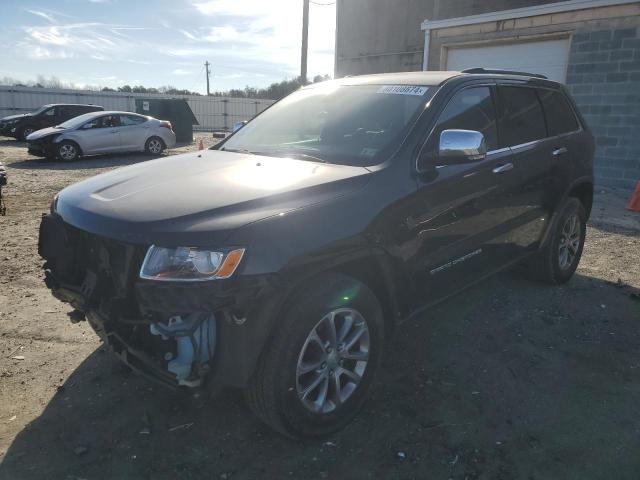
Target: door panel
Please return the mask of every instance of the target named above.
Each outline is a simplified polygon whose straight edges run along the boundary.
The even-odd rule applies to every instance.
[[[434,300],[448,295],[451,291],[459,289],[507,263],[519,254],[513,250],[511,231],[514,221],[518,214],[518,208],[513,204],[519,184],[519,177],[514,169],[499,172],[500,168],[511,163],[508,149],[489,154],[485,160],[474,164],[454,165],[438,168],[431,178],[423,176],[420,180],[415,207],[416,216],[412,217],[411,234],[417,239],[420,246],[419,261],[414,272],[416,281],[430,298]]]
[[[146,138],[147,124],[148,122],[142,117],[131,115],[121,115],[121,125],[119,129],[121,145],[123,151],[131,151],[142,150]]]
[[[72,133],[85,154],[116,152],[120,150],[121,146],[119,128],[119,120],[118,116],[112,115],[107,115],[96,119],[88,123],[92,128],[79,129]]]
[[[86,130],[80,130],[77,134],[79,138],[78,143],[82,146],[83,152],[87,154],[100,153],[104,153],[114,151],[118,151],[120,148],[120,135],[117,128],[105,127],[101,128]]]
[[[496,114],[491,86],[465,87],[454,95],[443,110],[423,149],[426,165],[432,164],[418,178],[417,192],[409,204],[408,224],[411,238],[419,250],[408,266],[418,290],[422,290],[424,299],[431,301],[444,297],[513,260],[519,253],[513,243],[512,232],[520,212],[517,195],[522,184],[517,165],[512,162],[510,149],[498,149],[498,142]],[[461,129],[478,131],[484,134],[489,152],[483,160],[457,165],[442,165],[438,155],[440,133],[446,129]]]
[[[498,95],[499,127],[501,146],[511,148],[513,164],[517,165],[522,184],[517,196],[519,211],[518,227],[513,233],[515,243],[526,250],[531,250],[536,248],[550,218],[552,202],[551,193],[554,183],[552,164],[552,142],[547,137],[547,124],[536,90],[527,86],[497,85]]]

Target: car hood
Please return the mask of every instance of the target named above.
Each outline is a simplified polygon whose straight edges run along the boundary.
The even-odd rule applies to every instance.
[[[31,116],[31,114],[18,114],[16,115],[12,115],[0,118],[0,122],[7,122],[9,121]]]
[[[27,141],[35,141],[54,134],[59,134],[64,132],[67,130],[53,127],[46,127],[48,128],[41,129],[34,132],[27,136]]]
[[[358,167],[326,164],[299,160],[211,150],[205,150],[141,163],[96,176],[66,188],[59,194],[56,211],[68,223],[80,229],[107,237],[138,244],[187,245],[198,246],[216,244],[223,241],[234,230],[247,224],[275,215],[285,216],[287,212],[340,197],[364,186],[368,179],[369,169]]]

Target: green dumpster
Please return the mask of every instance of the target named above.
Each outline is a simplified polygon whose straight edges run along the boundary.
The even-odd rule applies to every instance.
[[[193,125],[199,124],[186,100],[182,99],[146,98],[135,98],[136,113],[152,116],[160,120],[166,120],[171,122],[178,143],[187,143],[193,141]]]

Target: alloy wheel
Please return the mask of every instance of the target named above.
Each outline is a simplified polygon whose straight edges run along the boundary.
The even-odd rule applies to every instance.
[[[356,390],[368,365],[370,341],[369,329],[366,320],[358,311],[350,308],[341,308],[328,313],[319,321],[306,338],[298,358],[296,373],[296,388],[299,399],[307,409],[315,413],[329,413],[335,410],[352,396]]]
[[[582,229],[581,221],[577,214],[573,214],[566,219],[560,234],[560,240],[558,252],[559,265],[562,270],[566,270],[570,268],[577,256],[580,245]]]
[[[153,139],[149,141],[149,143],[148,148],[151,153],[156,154],[160,153],[162,150],[162,145],[160,141],[155,139]]]
[[[76,157],[77,154],[76,149],[73,145],[69,144],[65,144],[59,147],[59,154],[62,159],[67,161],[72,160]]]

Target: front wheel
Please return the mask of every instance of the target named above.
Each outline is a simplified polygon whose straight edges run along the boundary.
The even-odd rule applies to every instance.
[[[325,435],[340,429],[350,422],[362,406],[370,389],[380,363],[384,341],[383,315],[379,302],[369,288],[360,282],[344,275],[332,274],[308,285],[287,308],[284,316],[276,328],[245,393],[249,406],[268,425],[287,436],[296,437]]]
[[[145,150],[148,154],[157,155],[161,154],[165,148],[165,144],[160,138],[156,137],[152,137],[147,140],[145,146]]]
[[[78,146],[73,142],[64,140],[58,146],[56,150],[57,157],[61,160],[67,162],[74,161],[78,159],[80,154]]]
[[[581,202],[576,198],[570,197],[561,208],[547,245],[529,262],[529,269],[533,277],[546,283],[555,284],[561,284],[566,282],[571,278],[578,266],[581,257],[586,236],[586,212]]]

